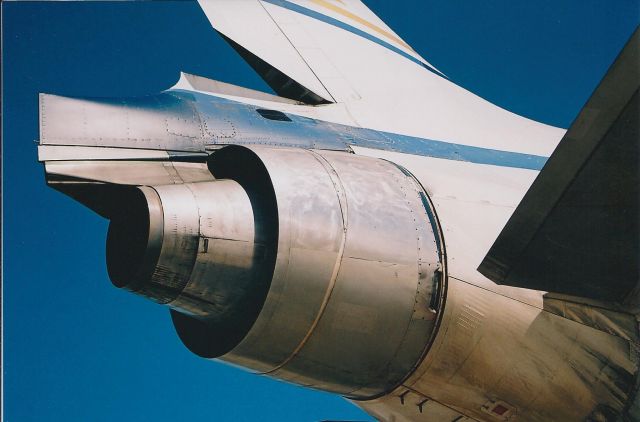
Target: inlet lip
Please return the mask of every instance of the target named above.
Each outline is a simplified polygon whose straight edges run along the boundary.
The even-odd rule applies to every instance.
[[[119,288],[124,288],[134,292],[140,290],[151,277],[158,262],[162,246],[164,220],[161,200],[155,189],[143,185],[125,196],[122,202],[122,207],[112,214],[107,237],[107,245],[106,249],[108,274],[113,285]]]

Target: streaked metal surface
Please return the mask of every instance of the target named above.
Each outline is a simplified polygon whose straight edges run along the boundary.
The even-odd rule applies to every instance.
[[[443,320],[433,345],[418,369],[399,387],[386,397],[371,401],[358,401],[358,405],[375,414],[381,408],[392,415],[402,415],[411,420],[432,420],[428,414],[419,414],[414,403],[409,406],[402,403],[400,396],[409,390],[454,409],[473,420],[514,420],[531,421],[634,420],[622,419],[629,401],[633,397],[639,362],[636,345],[624,339],[589,327],[450,277]],[[500,402],[510,417],[502,419],[490,409]]]
[[[543,309],[548,312],[555,314],[606,333],[614,335],[629,341],[635,344],[640,344],[640,334],[638,331],[638,322],[635,316],[630,309],[622,307],[616,309],[610,306],[606,307],[604,303],[592,303],[587,299],[547,293],[544,295],[543,304]]]
[[[146,201],[127,204],[130,210],[119,218],[112,218],[107,243],[107,265],[112,282],[118,287],[123,287],[164,305],[171,302],[182,292],[190,277],[198,247],[199,223],[197,203],[190,191],[185,185],[168,185],[153,188],[149,187],[140,188]],[[145,234],[149,234],[143,259],[139,259],[141,247],[136,244],[138,239],[144,240]],[[148,227],[144,227],[144,221],[130,218],[129,213],[147,215]],[[150,251],[158,250],[157,254]]]
[[[249,150],[258,157],[266,170],[276,198],[278,221],[278,246],[274,272],[267,298],[257,319],[244,339],[221,359],[268,375],[300,384],[355,397],[366,397],[383,393],[402,381],[420,361],[436,324],[445,280],[441,277],[442,259],[428,214],[420,195],[425,193],[414,179],[389,162],[337,152],[261,147],[253,147]],[[224,149],[214,154],[224,154],[222,161],[234,160],[233,149]],[[188,325],[177,325],[178,332],[190,329]],[[238,172],[256,172],[258,169],[242,168]]]
[[[339,153],[321,152],[322,157],[339,178],[339,188],[345,192],[347,215],[346,241],[337,279],[331,298],[313,334],[295,357],[273,375],[293,378],[297,382],[331,390],[348,386],[353,390],[341,392],[350,396],[359,397],[375,395],[389,388],[393,382],[406,376],[424,349],[435,323],[436,310],[429,307],[435,287],[440,258],[436,245],[437,233],[432,233],[429,218],[420,201],[420,189],[413,181],[389,163]],[[336,381],[320,383],[315,382],[331,372]],[[310,375],[302,376],[307,371]]]
[[[222,358],[261,372],[268,372],[284,362],[303,339],[322,307],[323,299],[332,282],[332,278],[345,236],[342,208],[339,197],[331,179],[314,155],[305,151],[291,150],[253,149],[264,163],[276,195],[278,219],[278,239],[276,264],[270,289],[265,306],[251,331],[239,346],[228,356]],[[255,171],[247,167],[246,172]]]
[[[238,304],[246,295],[246,291],[253,289],[252,282],[255,277],[254,272],[261,269],[259,263],[264,258],[265,246],[256,242],[256,229],[254,223],[254,212],[247,194],[238,183],[230,180],[221,180],[213,183],[185,185],[197,200],[197,212],[199,216],[199,244],[195,262],[188,283],[180,294],[170,305],[174,309],[198,317],[210,319],[221,319],[238,310]]]

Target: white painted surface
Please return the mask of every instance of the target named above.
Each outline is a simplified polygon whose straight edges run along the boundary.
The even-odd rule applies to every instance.
[[[335,26],[276,5],[251,1],[234,2],[210,0],[200,2],[214,27],[308,88],[322,96],[318,87],[320,82],[337,101],[344,104],[351,117],[359,126],[385,131],[473,146],[549,156],[566,131],[524,118],[494,105],[393,51],[372,41]],[[358,21],[338,15],[310,0],[297,3],[362,29]],[[367,8],[359,2],[349,1],[342,7],[363,18],[373,20],[377,26],[381,23],[363,10]],[[374,35],[386,42],[390,40],[374,31]]]
[[[199,4],[214,28],[240,45],[300,83],[318,95],[332,102],[331,97],[314,74],[272,19],[259,1],[255,0],[236,1],[232,0],[217,0],[213,1],[200,1]]]

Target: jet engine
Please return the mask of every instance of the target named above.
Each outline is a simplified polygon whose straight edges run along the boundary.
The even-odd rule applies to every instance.
[[[410,375],[425,354],[437,329],[446,291],[446,275],[444,245],[432,205],[423,187],[408,171],[388,161],[339,152],[281,148],[228,146],[212,153],[207,164],[215,180],[204,182],[138,187],[129,196],[126,211],[112,214],[107,241],[107,267],[113,284],[170,307],[176,331],[186,346],[201,357],[219,359],[264,374],[309,387],[338,393],[354,399],[372,398],[388,392]]]

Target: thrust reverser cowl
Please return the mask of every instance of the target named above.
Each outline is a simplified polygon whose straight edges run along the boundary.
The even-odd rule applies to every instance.
[[[429,199],[420,184],[407,172],[390,162],[338,152],[259,147],[246,148],[229,146],[213,154],[208,164],[216,181],[141,188],[128,216],[113,216],[108,239],[108,267],[113,283],[172,307],[175,327],[186,346],[201,356],[220,359],[277,378],[355,398],[368,398],[387,392],[408,377],[425,354],[441,314],[446,283],[443,244]]]

